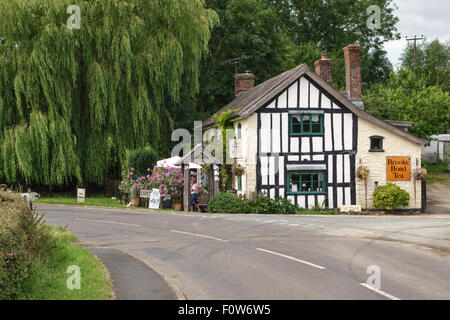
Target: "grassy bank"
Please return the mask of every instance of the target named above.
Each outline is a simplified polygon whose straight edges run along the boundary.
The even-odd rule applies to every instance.
[[[76,245],[76,237],[61,227],[52,227],[42,222],[43,216],[30,209],[28,203],[21,198],[19,194],[9,191],[0,191],[0,300],[29,299],[108,299],[112,297],[112,285],[101,262],[85,248]],[[69,266],[79,266],[80,272],[81,288],[72,290],[68,288],[67,281],[74,273],[67,273]]]
[[[439,184],[450,185],[450,173],[448,170],[448,166],[447,162],[439,162],[441,163],[433,164],[426,164],[423,166],[427,169],[426,182],[429,184]]]
[[[86,198],[84,203],[77,203],[77,199],[74,197],[54,196],[56,197],[44,197],[39,199],[35,201],[35,203],[50,204],[58,204],[75,205],[98,206],[102,206],[120,208],[124,208],[127,206],[119,201],[121,200],[112,200],[111,198],[101,197],[90,197]]]
[[[60,300],[103,300],[112,298],[112,283],[107,275],[107,271],[103,265],[88,249],[75,245],[77,238],[62,227],[50,227],[51,234],[55,241],[55,246],[47,255],[38,270],[34,272],[32,277],[25,282],[23,293],[17,299]],[[67,286],[67,280],[73,273],[67,273],[68,266],[78,266],[80,269],[80,289],[74,289],[70,290]]]

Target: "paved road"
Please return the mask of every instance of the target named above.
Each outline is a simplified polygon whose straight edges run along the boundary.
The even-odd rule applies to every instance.
[[[208,215],[132,210],[109,209],[38,205],[38,210],[46,213],[46,221],[52,224],[65,225],[83,241],[93,245],[120,249],[138,258],[149,265],[169,283],[177,296],[192,299],[430,299],[450,299],[450,220],[448,216],[418,217],[310,216],[246,215]],[[377,291],[363,285],[369,276],[366,269],[372,265],[378,266],[381,271],[381,288]]]

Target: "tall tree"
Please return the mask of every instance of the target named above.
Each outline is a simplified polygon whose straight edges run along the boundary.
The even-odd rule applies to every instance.
[[[424,79],[417,76],[410,68],[406,69],[401,69],[396,73],[392,72],[387,82],[378,84],[371,87],[367,94],[363,96],[366,111],[379,118],[384,119],[404,121],[409,121],[413,122],[413,126],[409,130],[410,132],[425,139],[429,139],[430,136],[449,132],[450,124],[450,98],[449,93],[438,86],[429,86]]]
[[[220,19],[219,25],[213,29],[211,40],[209,44],[210,54],[202,59],[200,77],[200,92],[195,98],[185,97],[181,106],[174,105],[172,109],[177,118],[177,127],[192,128],[192,120],[203,120],[234,98],[234,72],[242,73],[248,70],[256,75],[256,83],[260,83],[284,71],[283,66],[283,59],[287,54],[290,41],[284,33],[278,16],[273,6],[270,6],[267,0],[206,0],[207,7],[216,11]]]
[[[386,57],[386,53],[383,49],[383,43],[387,41],[400,38],[395,26],[399,19],[394,15],[395,6],[390,0],[268,0],[276,7],[282,21],[296,46],[302,47],[306,44],[315,44],[319,51],[325,51],[329,57],[334,60],[334,84],[339,89],[343,89],[345,85],[344,61],[342,48],[349,44],[356,43],[361,44],[362,75],[363,89],[371,83],[387,79],[392,66]],[[380,10],[381,26],[372,28],[368,22],[371,12],[366,10],[371,6],[377,6]],[[304,56],[299,54],[295,63],[308,62],[311,67],[311,61],[304,61]]]
[[[198,91],[199,62],[208,49],[211,28],[218,21],[215,12],[205,8],[204,0],[92,0],[88,1],[74,0],[0,0],[0,33],[2,40],[0,47],[0,178],[12,182],[22,178],[27,182],[61,185],[74,178],[80,181],[102,184],[108,170],[124,157],[126,149],[151,146],[158,151],[163,144],[173,123],[165,101],[179,102],[181,87],[192,96]],[[66,24],[68,17],[67,10],[70,5],[78,5],[81,9],[81,28],[70,30]]]
[[[450,41],[445,42],[441,42],[437,39],[430,42],[424,41],[417,45],[416,54],[416,67],[414,72],[426,82],[429,86],[436,85],[441,87],[447,92],[450,88]],[[402,68],[413,68],[414,64],[414,49],[413,44],[410,44],[405,47],[400,60]]]

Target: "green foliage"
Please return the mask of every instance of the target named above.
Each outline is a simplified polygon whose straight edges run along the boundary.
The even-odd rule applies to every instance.
[[[126,149],[142,148],[149,144],[157,153],[166,152],[166,141],[174,125],[167,104],[180,102],[180,90],[191,96],[198,92],[199,63],[208,50],[211,29],[217,22],[216,12],[205,8],[204,0],[181,1],[113,0],[72,1],[64,0],[0,1],[0,35],[4,38],[0,46],[0,178],[12,182],[24,180],[28,183],[43,183],[49,185],[61,185],[75,178],[79,182],[102,184],[108,171],[124,160]],[[66,23],[69,16],[66,12],[69,5],[78,5],[81,9],[81,29],[68,30]]]
[[[156,164],[158,157],[156,153],[150,148],[145,148],[141,149],[136,149],[131,151],[128,162],[128,168],[134,168],[134,176],[146,176],[148,173],[148,169],[152,170]]]
[[[45,253],[52,249],[55,245],[47,226],[41,223],[41,217],[30,210],[28,203],[21,199],[20,195],[7,191],[0,191],[0,300],[17,298],[26,291],[25,283],[34,276],[43,262],[45,262],[42,257]]]
[[[23,292],[17,299],[36,300],[100,300],[112,298],[112,282],[106,275],[106,270],[99,260],[86,248],[80,247],[74,244],[78,239],[64,228],[60,226],[58,227],[51,227],[51,235],[55,242],[55,246],[52,251],[45,252],[45,263],[40,265],[39,269],[31,278],[26,281]],[[74,290],[68,290],[66,282],[70,274],[66,273],[69,265],[75,265],[81,268],[81,288]]]
[[[419,78],[409,69],[401,69],[396,73],[391,74],[386,84],[381,83],[372,87],[367,94],[363,96],[366,111],[375,116],[381,119],[397,120],[402,121],[409,121],[413,122],[413,126],[409,128],[410,132],[425,139],[429,139],[431,135],[445,133],[449,130],[450,116],[450,99],[448,91],[443,91],[439,86],[428,86],[423,79]]]
[[[392,0],[332,0],[328,1],[316,0],[271,0],[270,2],[279,15],[278,19],[283,31],[294,42],[294,66],[304,62],[313,67],[313,59],[311,53],[319,51],[325,51],[328,57],[333,59],[333,78],[335,86],[338,90],[345,88],[345,79],[344,58],[342,48],[353,43],[359,43],[361,47],[361,61],[363,90],[366,84],[384,80],[393,66],[386,57],[386,53],[383,49],[383,42],[401,38],[396,29],[397,18],[394,13],[395,7]],[[382,23],[380,29],[370,29],[367,25],[368,16],[367,9],[371,5],[377,5],[381,10]],[[319,59],[321,55],[317,55],[315,59]]]
[[[242,199],[231,193],[219,193],[210,199],[207,210],[208,212],[217,213],[243,213],[266,214],[294,214],[298,213],[302,210],[293,204],[288,200],[281,198],[272,199],[266,196],[259,195],[252,200]]]
[[[414,73],[425,82],[427,86],[437,86],[448,92],[450,89],[450,41],[440,43],[438,39],[436,39],[430,42],[424,40],[423,42],[417,44],[416,51],[416,68],[414,69]],[[403,68],[414,68],[414,48],[411,42],[404,50],[401,57],[401,64]]]
[[[244,200],[240,199],[236,195],[229,193],[219,193],[211,198],[208,204],[207,211],[213,213],[249,213],[247,207],[246,209]]]
[[[408,193],[397,185],[393,183],[389,182],[384,186],[378,187],[374,193],[373,198],[373,204],[375,208],[384,209],[389,212],[391,212],[396,208],[400,206],[406,207],[409,203],[410,197]]]

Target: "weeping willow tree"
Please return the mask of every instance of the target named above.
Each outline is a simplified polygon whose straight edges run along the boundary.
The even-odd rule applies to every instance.
[[[198,90],[199,62],[207,50],[210,32],[217,20],[216,12],[205,8],[204,0],[91,0],[87,1],[67,0],[0,0],[0,180],[59,185],[73,181],[102,184],[109,169],[124,158],[127,149],[150,146],[158,150],[165,144],[173,124],[165,102],[178,103],[180,87],[194,95]],[[71,4],[81,8],[80,29],[69,29],[66,23],[70,15],[66,11]]]

